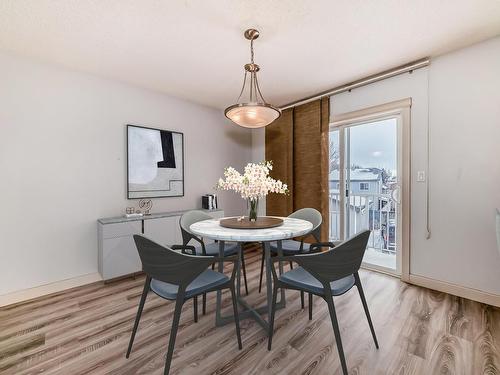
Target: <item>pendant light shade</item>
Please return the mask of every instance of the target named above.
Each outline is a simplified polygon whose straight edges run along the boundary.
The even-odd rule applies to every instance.
[[[244,34],[251,44],[251,63],[244,65],[245,72],[243,85],[237,103],[225,109],[225,116],[238,125],[247,128],[260,128],[268,125],[281,116],[280,109],[266,102],[263,97],[260,90],[258,81],[257,74],[260,69],[259,65],[254,63],[253,41],[258,38],[259,32],[254,29],[247,29]]]
[[[224,115],[239,126],[250,128],[256,128],[263,127],[268,125],[278,118],[281,114],[280,110],[266,103],[246,103],[242,104],[237,104],[227,108]]]

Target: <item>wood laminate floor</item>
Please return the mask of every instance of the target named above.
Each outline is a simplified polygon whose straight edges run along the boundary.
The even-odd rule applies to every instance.
[[[144,277],[125,279],[108,284],[95,284],[77,288],[28,302],[0,308],[0,374],[162,374],[174,304],[149,294],[131,357],[127,360],[125,354],[144,280]],[[483,304],[403,283],[389,276],[363,271],[361,275],[381,349],[375,349],[356,288],[335,300],[343,342],[350,374],[500,374],[500,310]],[[315,298],[313,320],[309,322],[307,311],[300,308],[299,292],[287,291],[287,308],[277,312],[273,350],[267,352],[267,336],[254,320],[242,320],[243,351],[237,349],[234,325],[214,327],[215,293],[209,296],[207,315],[194,324],[192,302],[187,302],[184,307],[171,370],[172,374],[341,374],[340,364],[326,304],[319,298]],[[256,303],[264,301],[265,295],[257,293],[261,252],[251,248],[246,251],[250,291],[249,299]],[[229,293],[224,293],[224,306],[230,307]]]

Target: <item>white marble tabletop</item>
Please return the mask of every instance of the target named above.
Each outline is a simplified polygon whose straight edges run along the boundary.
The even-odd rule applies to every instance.
[[[310,222],[305,220],[285,217],[287,218],[282,218],[284,222],[281,226],[264,229],[235,229],[223,227],[219,224],[219,219],[213,219],[196,222],[189,227],[193,233],[202,237],[215,240],[243,242],[256,242],[282,240],[300,236],[307,234],[312,230],[313,226]]]

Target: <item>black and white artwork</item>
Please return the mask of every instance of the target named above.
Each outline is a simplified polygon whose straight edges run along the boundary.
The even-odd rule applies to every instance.
[[[128,159],[128,199],[164,197],[184,196],[183,134],[178,132],[128,125],[127,127]]]

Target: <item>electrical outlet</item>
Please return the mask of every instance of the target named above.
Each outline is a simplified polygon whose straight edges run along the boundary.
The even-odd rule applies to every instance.
[[[425,171],[417,171],[417,182],[425,182]]]

